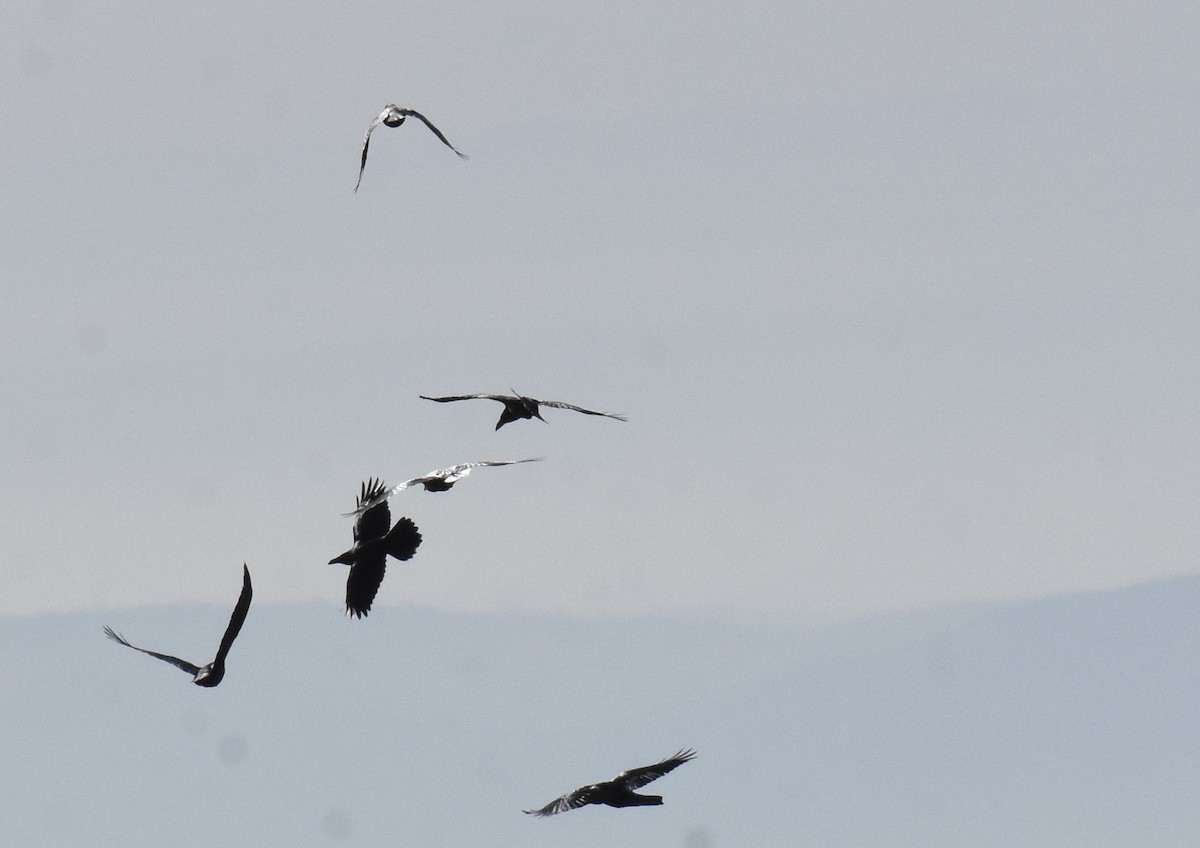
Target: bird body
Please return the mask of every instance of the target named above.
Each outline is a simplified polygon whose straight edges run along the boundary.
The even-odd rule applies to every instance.
[[[370,124],[364,137],[361,155],[360,170],[357,182],[354,191],[358,190],[367,159],[370,137],[375,128],[381,123],[389,127],[398,127],[403,124],[407,117],[415,117],[425,124],[443,143],[463,159],[470,158],[451,144],[439,129],[420,113],[414,110],[399,107],[390,103]]]
[[[513,390],[513,395],[487,394],[483,393],[455,396],[432,397],[421,395],[422,399],[443,403],[474,399],[488,399],[502,403],[504,408],[495,426],[496,430],[516,420],[537,418],[545,422],[539,407],[566,409],[589,415],[607,417],[622,421],[628,420],[624,415],[591,410],[563,402],[539,400],[531,397],[520,395]]]
[[[209,688],[219,685],[225,674],[225,663],[226,657],[246,618],[253,594],[251,580],[248,568],[244,563],[243,587],[222,639],[215,658],[212,662],[202,667],[173,656],[159,653],[135,646],[110,627],[104,626],[104,632],[109,638],[120,644],[169,663],[193,675],[193,681],[196,685]]]
[[[357,506],[356,510],[345,515],[359,515],[405,489],[418,485],[423,486],[426,491],[435,492],[447,491],[464,478],[468,476],[473,468],[502,466],[537,461],[541,461],[541,458],[529,458],[520,460],[484,461],[463,463],[443,469],[434,470],[423,476],[410,479],[388,490],[384,490]]]
[[[544,817],[589,805],[596,804],[619,807],[662,805],[662,796],[638,794],[635,790],[666,774],[685,762],[694,758],[697,754],[691,749],[685,749],[657,763],[622,772],[612,780],[583,787],[556,799],[540,809],[522,811],[528,814]]]
[[[346,588],[346,610],[350,615],[361,618],[368,614],[386,571],[386,560],[389,555],[403,562],[412,558],[423,539],[412,519],[403,516],[392,527],[390,512],[386,499],[387,488],[380,480],[371,480],[363,483],[358,500],[358,516],[353,529],[354,545],[328,563],[350,565]]]

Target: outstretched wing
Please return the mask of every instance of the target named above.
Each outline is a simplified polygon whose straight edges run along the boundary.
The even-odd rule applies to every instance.
[[[226,630],[222,638],[216,657],[213,662],[218,666],[223,663],[246,618],[252,599],[252,587],[248,566],[244,564],[243,586],[238,600]]]
[[[658,763],[633,769],[623,772],[614,779],[613,783],[620,783],[630,790],[634,790],[646,785],[695,757],[696,753],[691,749],[686,749],[678,752],[674,755]]]
[[[120,644],[169,663],[194,676],[200,671],[199,667],[179,658],[159,653],[135,646],[110,627],[104,626],[104,632],[109,638]]]
[[[539,809],[533,810],[523,810],[524,813],[541,817],[545,817],[571,810],[596,802],[605,784],[598,784],[583,787],[560,797]]]
[[[426,125],[443,143],[457,154],[462,159],[469,159],[469,156],[463,153],[453,146],[439,129],[420,113],[410,109],[400,109],[401,113],[407,116],[416,117]]]
[[[539,401],[540,405],[555,408],[572,410],[581,413],[590,415],[607,417],[622,421],[627,421],[626,415],[610,413],[591,410],[567,403],[555,401]]]
[[[488,399],[504,403],[519,399],[512,396],[479,393],[459,396],[445,396],[441,397],[419,396],[420,398],[442,403],[459,401],[471,399]]]
[[[454,482],[468,475],[471,469],[479,467],[487,467],[502,466],[537,461],[542,461],[543,458],[528,458],[520,460],[482,461],[463,463],[444,469],[432,472],[423,479],[435,478],[444,480],[448,482]]]
[[[387,534],[391,526],[390,510],[386,502],[386,486],[380,479],[372,479],[363,483],[355,512],[359,516],[355,524],[353,533],[355,542],[382,538]]]
[[[368,551],[360,554],[350,568],[346,586],[346,606],[348,614],[360,618],[367,615],[384,577],[386,569],[386,551],[382,545],[374,545]]]
[[[463,464],[454,468],[486,467],[501,466],[539,461],[543,461],[545,457],[538,457],[534,458],[527,458],[519,460],[481,461]]]
[[[373,131],[389,114],[395,107],[390,105],[372,120],[364,136],[361,158],[360,170],[354,191],[356,193],[359,187],[367,159],[370,137]]]
[[[361,515],[382,503],[392,496],[414,485],[424,482],[428,476],[410,479],[390,489],[381,489],[366,500],[360,499],[354,511],[342,515],[346,517]],[[390,523],[390,513],[388,517]]]

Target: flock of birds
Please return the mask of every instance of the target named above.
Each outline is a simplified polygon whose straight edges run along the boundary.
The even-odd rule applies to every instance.
[[[355,509],[344,516],[354,518],[352,546],[328,562],[349,566],[345,595],[346,615],[360,619],[367,616],[385,575],[388,556],[402,562],[413,558],[423,539],[413,520],[403,516],[393,524],[387,500],[408,488],[420,485],[429,492],[446,492],[477,468],[502,466],[541,461],[541,457],[524,459],[468,462],[433,471],[391,487],[375,478],[362,482]],[[656,763],[623,771],[613,779],[581,787],[561,796],[542,807],[522,811],[531,815],[544,817],[590,805],[618,807],[662,805],[662,797],[635,792],[697,756],[693,749],[684,749]],[[246,619],[254,593],[248,566],[244,563],[242,589],[213,660],[204,666],[134,645],[112,627],[104,626],[106,636],[119,644],[171,664],[190,674],[195,685],[215,688],[225,677],[227,656]],[[503,404],[495,430],[520,419],[542,419],[541,407],[567,410],[625,421],[624,415],[598,411],[562,402],[541,400],[519,394],[514,389],[512,394],[474,394],[420,398],[441,404],[482,398]],[[418,118],[449,148],[465,160],[466,155],[457,150],[433,123],[416,111],[390,105],[373,120],[364,136],[357,192],[365,167],[371,134],[380,123],[390,127],[400,126],[408,116]]]

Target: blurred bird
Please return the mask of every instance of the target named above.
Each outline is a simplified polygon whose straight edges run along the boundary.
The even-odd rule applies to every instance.
[[[520,460],[484,461],[464,463],[433,471],[423,476],[408,480],[390,489],[382,492],[358,506],[355,511],[342,514],[348,516],[359,515],[407,488],[420,484],[424,486],[426,491],[435,492],[448,491],[458,482],[469,475],[472,468],[501,466],[539,461],[543,458],[528,458]]]
[[[504,408],[495,427],[496,431],[514,420],[535,418],[544,421],[539,410],[539,406],[571,410],[589,415],[608,417],[622,421],[628,420],[624,415],[595,411],[562,402],[540,400],[517,394],[513,389],[514,395],[482,394],[438,397],[420,396],[421,398],[441,403],[453,402],[471,399],[487,399],[497,401],[503,404]]]
[[[381,123],[389,127],[400,127],[408,116],[415,117],[425,124],[442,142],[464,160],[470,158],[450,143],[440,130],[421,114],[414,110],[401,108],[393,104],[389,104],[370,124],[364,137],[361,158],[360,171],[354,191],[358,190],[367,159],[370,138],[374,129]]]
[[[410,560],[423,540],[411,518],[403,517],[392,527],[390,512],[386,500],[386,488],[382,481],[373,479],[363,483],[358,500],[359,514],[353,529],[354,545],[348,550],[331,560],[328,564],[345,564],[350,566],[346,587],[346,609],[353,617],[367,616],[385,573],[387,555],[402,561]],[[373,499],[374,505],[366,506]]]
[[[655,764],[629,770],[617,775],[613,780],[583,787],[556,799],[540,809],[522,811],[528,814],[545,817],[591,804],[602,804],[614,807],[657,805],[663,804],[661,796],[636,794],[635,790],[661,777],[697,755],[692,749],[678,751],[675,755]]]
[[[120,644],[172,664],[193,676],[193,684],[204,687],[215,687],[221,682],[225,674],[225,659],[246,618],[252,597],[252,586],[248,567],[244,564],[243,587],[213,662],[201,667],[176,657],[159,653],[135,646],[110,627],[105,626],[104,631],[107,636]]]

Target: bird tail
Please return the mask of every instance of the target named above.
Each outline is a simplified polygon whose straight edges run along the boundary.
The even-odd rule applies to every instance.
[[[412,558],[422,541],[422,537],[415,524],[412,520],[406,517],[401,517],[389,532],[385,540],[387,553],[398,560],[404,561]]]
[[[632,806],[641,806],[662,805],[663,801],[662,796],[656,795],[644,795],[631,792],[612,805],[621,807]]]

